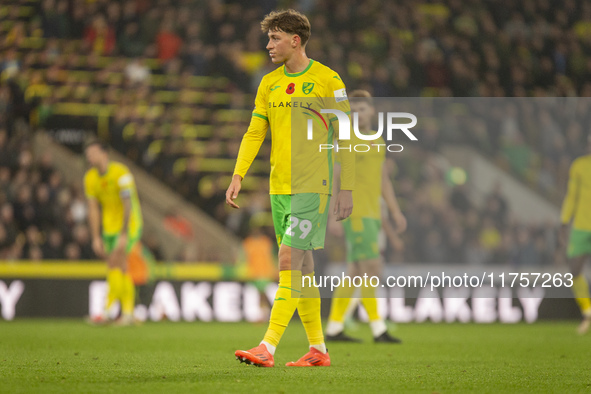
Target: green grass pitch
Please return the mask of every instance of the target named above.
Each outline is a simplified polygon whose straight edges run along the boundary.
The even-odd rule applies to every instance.
[[[491,393],[536,392],[574,393],[591,391],[591,336],[576,336],[576,322],[522,324],[514,325],[412,324],[398,325],[395,334],[405,340],[403,345],[372,344],[368,325],[361,325],[356,335],[365,338],[365,344],[328,344],[333,366],[326,368],[286,368],[284,363],[298,358],[307,350],[305,334],[299,322],[295,319],[288,329],[277,352],[275,368],[258,368],[239,363],[233,356],[234,349],[255,347],[265,331],[265,325],[206,323],[148,323],[138,327],[92,327],[75,320],[21,320],[0,323],[0,393],[36,392],[92,392],[141,393],[220,392],[247,393],[418,392],[432,393],[465,392]]]

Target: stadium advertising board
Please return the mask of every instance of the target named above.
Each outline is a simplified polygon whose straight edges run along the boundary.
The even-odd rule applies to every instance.
[[[390,288],[384,297],[378,299],[378,305],[383,315],[393,322],[466,322],[489,323],[495,322],[510,323],[524,322],[532,323],[540,319],[571,319],[579,317],[575,302],[569,298],[550,298],[540,289],[521,289],[517,297],[511,299],[507,289],[489,289],[484,293],[480,288],[468,292],[463,289],[441,288],[434,294],[427,288],[422,289],[417,298],[408,298],[403,288]],[[263,315],[260,305],[260,295],[256,288],[248,283],[235,281],[194,281],[162,280],[142,291],[141,302],[136,307],[136,316],[141,320],[159,321],[165,319],[171,321],[233,322],[242,321],[260,321]],[[9,320],[24,317],[81,317],[101,313],[106,293],[106,283],[100,280],[78,279],[25,278],[20,279],[0,279],[0,302],[2,320]],[[276,290],[276,284],[269,284],[265,290],[265,295],[271,302]],[[358,316],[362,321],[367,319],[365,312],[360,305]],[[328,310],[323,309],[323,315],[327,316]]]

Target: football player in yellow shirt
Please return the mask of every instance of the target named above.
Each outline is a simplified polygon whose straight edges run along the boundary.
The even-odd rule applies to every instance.
[[[588,146],[589,154],[578,158],[571,164],[567,193],[563,202],[561,216],[562,227],[561,236],[562,243],[566,245],[566,234],[572,222],[567,248],[567,255],[570,260],[571,271],[573,275],[573,283],[572,290],[583,317],[582,321],[578,328],[580,334],[586,333],[591,325],[591,303],[588,282],[583,272],[584,263],[591,257],[591,133],[588,138]]]
[[[373,149],[356,154],[356,188],[353,194],[354,209],[350,217],[342,222],[344,228],[347,247],[347,260],[349,264],[347,275],[351,278],[365,274],[369,277],[381,275],[383,266],[378,243],[379,234],[382,224],[381,198],[383,198],[400,234],[406,229],[407,222],[399,207],[386,166],[386,151],[383,138],[379,137],[373,144]],[[356,288],[341,284],[334,292],[326,334],[326,341],[360,342],[360,340],[350,337],[344,333],[344,320]],[[401,341],[388,333],[386,325],[378,312],[375,288],[371,286],[361,287],[361,300],[369,316],[370,325],[375,342],[400,343]],[[358,117],[360,132],[364,134],[375,134],[371,130],[371,120],[375,114],[371,94],[364,90],[356,90],[351,93],[351,109]],[[377,144],[381,144],[383,149],[376,149]],[[359,139],[358,143],[369,143]]]
[[[327,222],[330,194],[332,190],[332,151],[318,153],[317,149],[308,149],[296,140],[302,136],[302,128],[292,129],[292,112],[297,115],[305,110],[319,113],[318,101],[333,101],[339,111],[350,113],[345,87],[338,74],[329,68],[307,57],[305,47],[311,32],[310,23],[305,16],[292,9],[268,14],[261,23],[262,30],[269,38],[267,49],[274,64],[282,64],[279,68],[263,77],[258,89],[250,125],[242,140],[232,181],[226,193],[226,203],[234,208],[239,208],[235,202],[241,187],[242,180],[257,154],[269,128],[272,139],[270,185],[272,212],[279,250],[279,286],[272,309],[268,329],[260,345],[249,350],[237,350],[234,355],[242,362],[267,367],[273,367],[275,350],[296,308],[308,336],[309,352],[296,362],[289,362],[286,366],[329,366],[330,360],[324,341],[320,312],[320,296],[318,288],[305,277],[313,277],[314,269],[312,250],[323,248]],[[353,154],[344,154],[341,159],[342,163],[341,189],[336,198],[335,208],[337,219],[344,219],[351,213],[355,161]],[[327,129],[314,133],[314,141],[333,142],[335,129],[339,125],[335,117],[324,121]]]
[[[84,185],[89,211],[89,222],[92,238],[92,247],[96,255],[107,260],[108,268],[107,280],[108,284],[108,290],[106,306],[102,316],[92,318],[94,323],[109,323],[109,311],[115,301],[120,300],[122,315],[117,324],[124,325],[129,325],[133,323],[133,316],[135,300],[135,289],[133,281],[127,270],[127,256],[141,238],[143,221],[138,197],[133,176],[125,165],[109,160],[108,146],[98,141],[93,141],[85,147],[86,158],[91,167],[84,176]]]

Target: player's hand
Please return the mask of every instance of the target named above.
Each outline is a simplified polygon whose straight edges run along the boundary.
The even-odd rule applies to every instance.
[[[105,255],[103,242],[101,238],[97,237],[92,240],[92,248],[96,256],[100,258],[105,258]]]
[[[238,196],[239,192],[241,189],[242,176],[238,175],[234,175],[226,193],[226,203],[233,208],[239,209],[239,207],[234,201]]]
[[[396,226],[396,234],[400,234],[404,232],[407,228],[407,221],[405,217],[402,213],[403,212],[397,211],[393,216]]]
[[[336,202],[334,208],[334,213],[337,217],[337,222],[345,219],[351,215],[353,207],[352,191],[348,190],[342,190],[338,193]]]

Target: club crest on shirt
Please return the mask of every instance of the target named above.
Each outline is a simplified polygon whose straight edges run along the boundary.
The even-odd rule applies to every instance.
[[[310,82],[304,82],[303,85],[302,89],[305,94],[307,94],[311,93],[313,89],[315,84]]]

